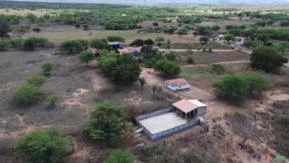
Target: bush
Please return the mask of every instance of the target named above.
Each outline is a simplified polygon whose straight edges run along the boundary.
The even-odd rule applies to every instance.
[[[89,60],[90,61],[94,59],[94,54],[90,51],[83,51],[83,53],[82,51],[79,57],[79,58],[81,61],[86,63],[88,68],[89,64]]]
[[[171,61],[165,60],[158,60],[154,65],[154,69],[157,71],[161,72],[165,77],[170,77],[175,76],[179,74],[181,70],[179,65],[176,63]]]
[[[40,38],[32,37],[30,38],[28,38],[24,40],[23,45],[24,50],[31,51],[32,51],[37,47],[46,47],[48,43],[48,40],[44,38]]]
[[[53,95],[49,95],[51,96],[48,96],[46,101],[45,106],[47,109],[51,109],[55,107],[58,100],[58,97]]]
[[[80,39],[75,41],[79,41],[81,43],[82,47],[82,49],[86,50],[87,49],[89,48],[89,41],[88,40],[84,40],[83,40]]]
[[[41,65],[43,75],[47,77],[50,77],[51,76],[51,72],[54,68],[54,64],[53,64],[49,62],[46,62]]]
[[[18,38],[9,40],[9,44],[14,48],[21,48],[24,40],[22,39],[16,39]]]
[[[194,62],[194,60],[192,56],[187,56],[187,63],[189,64],[193,64]]]
[[[117,149],[112,151],[111,151],[108,157],[104,162],[105,163],[133,163],[134,159],[133,160],[133,155],[128,151]]]
[[[43,84],[47,82],[47,78],[45,76],[35,75],[37,76],[32,76],[27,79],[27,83],[33,85],[37,86],[38,87],[42,86]]]
[[[90,45],[92,48],[103,49],[107,49],[108,48],[108,44],[106,40],[102,39],[94,39],[90,41]]]
[[[164,42],[165,41],[164,37],[158,37],[154,40],[157,42]]]
[[[244,101],[248,92],[248,87],[247,85],[239,76],[235,75],[225,75],[220,79],[214,82],[213,85],[213,86],[218,97],[219,97],[230,102],[238,104]]]
[[[40,93],[39,87],[29,84],[27,84],[19,88],[12,92],[12,93],[9,100],[12,105],[20,106],[25,105],[31,105],[36,103],[40,100],[40,96],[41,92]]]
[[[22,159],[23,161],[31,163],[56,163],[63,162],[65,158],[72,150],[72,142],[70,138],[62,136],[59,132],[49,129],[51,130],[44,131],[40,130],[34,131],[26,135],[18,140],[16,144],[16,150],[19,155]]]
[[[201,44],[207,44],[209,40],[210,39],[206,36],[202,36],[202,38],[201,36],[199,40]]]
[[[240,74],[240,76],[245,83],[247,84],[248,90],[249,95],[258,95],[262,94],[262,92],[266,90],[268,86],[268,84],[265,78],[260,75],[259,75],[255,73],[242,73],[244,74]]]
[[[213,74],[214,73],[218,75],[224,74],[226,71],[224,67],[222,65],[218,64],[213,64],[210,66],[210,70]]]
[[[124,42],[126,40],[122,37],[118,36],[108,36],[107,39],[109,42],[120,41],[120,42]]]
[[[96,106],[96,108],[92,111],[91,116],[88,122],[86,129],[87,132],[90,137],[96,140],[109,142],[111,145],[115,146],[119,145],[121,140],[125,137],[129,135],[131,131],[131,125],[129,121],[129,117],[127,113],[122,106],[118,103],[111,101],[104,101],[104,102]]]
[[[170,52],[166,54],[165,57],[167,60],[171,61],[175,61],[176,59],[176,55],[172,52]]]
[[[0,40],[0,51],[5,51],[8,46],[8,42],[5,40]]]
[[[68,53],[69,54],[77,53],[81,52],[84,48],[83,49],[83,44],[78,40],[69,40],[71,41],[66,41],[62,43],[59,47],[59,49]]]
[[[271,47],[263,46],[261,46],[254,49],[250,59],[250,63],[252,68],[257,69],[263,70],[268,73],[276,73],[283,64],[288,62],[288,59],[287,59],[282,56],[278,54],[277,50]]]

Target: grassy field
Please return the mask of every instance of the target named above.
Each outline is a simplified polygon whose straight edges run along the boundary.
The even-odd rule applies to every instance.
[[[221,62],[227,62],[243,60],[249,60],[250,55],[240,52],[194,52],[192,55],[195,64],[209,64]],[[177,57],[177,62],[180,64],[185,65],[188,63],[186,62],[187,56],[188,56],[186,52],[178,52],[180,53],[176,53]]]
[[[45,31],[38,33],[39,34],[33,32],[25,34],[24,37],[42,37],[46,38],[50,41],[58,45],[62,42],[67,40],[80,39],[93,39],[95,38],[100,39],[105,38],[108,36],[117,35],[115,36],[120,36],[125,38],[127,43],[129,43],[134,40],[137,39],[154,39],[161,36],[165,38],[166,39],[170,39],[173,44],[174,42],[181,43],[194,43],[199,42],[198,37],[194,37],[189,35],[185,36],[173,35],[164,34],[160,33],[137,33],[137,30],[91,30],[87,31],[79,30],[74,29],[76,30],[64,31],[55,31],[51,32],[49,31]]]

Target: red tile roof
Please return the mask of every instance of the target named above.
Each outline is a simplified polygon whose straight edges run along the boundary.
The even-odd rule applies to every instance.
[[[181,100],[173,104],[173,106],[177,108],[183,112],[186,113],[188,113],[200,107],[204,107],[208,106],[204,104],[197,100],[188,100],[185,99]]]

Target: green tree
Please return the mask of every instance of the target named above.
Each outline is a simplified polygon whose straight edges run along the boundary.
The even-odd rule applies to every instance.
[[[9,22],[5,21],[5,20],[0,18],[0,38],[3,37],[8,37],[9,36],[8,33],[9,32],[11,31],[11,26],[10,28]]]
[[[0,51],[5,51],[9,44],[8,43],[6,40],[0,40]]]
[[[210,39],[206,36],[201,36],[199,40],[201,44],[207,44],[209,40]]]
[[[28,84],[34,85],[38,87],[42,86],[43,84],[47,82],[47,78],[44,76],[38,75],[34,75],[36,76],[32,76],[27,79],[26,80]]]
[[[90,61],[94,59],[94,54],[92,52],[88,51],[83,51],[83,53],[82,51],[79,57],[79,58],[81,61],[86,63],[88,68],[89,64],[89,60]]]
[[[50,129],[46,131],[42,130],[39,130],[33,131],[18,140],[16,144],[16,150],[17,152],[24,162],[31,163],[56,163],[63,162],[65,158],[72,150],[72,143],[71,138],[62,136],[60,133],[55,130]]]
[[[229,42],[234,40],[234,36],[231,34],[227,34],[229,35],[225,35],[224,38],[228,43],[229,43]]]
[[[29,39],[25,39],[23,43],[23,46],[24,50],[29,51],[33,51],[35,48],[35,42],[33,38],[27,38]]]
[[[176,63],[171,61],[165,60],[158,60],[154,65],[154,69],[157,71],[161,72],[165,77],[170,77],[175,76],[179,74],[181,70],[179,65]]]
[[[187,63],[189,64],[193,64],[194,62],[194,60],[192,56],[187,56]]]
[[[117,62],[116,67],[114,67],[109,75],[110,80],[114,82],[114,83],[125,84],[127,85],[132,83],[136,81],[139,77],[141,71],[140,67],[138,63],[131,55],[125,54],[124,55],[118,56],[117,57]]]
[[[117,149],[112,151],[111,151],[108,157],[104,162],[105,163],[133,163],[134,159],[133,158],[133,154],[132,156],[131,152],[125,150]]]
[[[102,39],[94,39],[90,41],[90,45],[92,48],[103,49],[107,49],[108,48],[108,44],[106,40]]]
[[[251,73],[247,72],[248,73],[243,73],[239,75],[241,78],[246,84],[248,88],[248,91],[249,95],[259,95],[268,88],[268,84],[266,79],[262,76],[255,73]]]
[[[54,64],[50,63],[51,62],[46,62],[41,65],[42,70],[42,74],[47,77],[50,77],[51,76],[51,72],[54,68]]]
[[[87,132],[90,137],[96,140],[109,142],[111,145],[115,146],[119,145],[121,140],[130,134],[131,130],[131,123],[129,122],[129,118],[128,114],[120,104],[116,102],[110,101],[104,101],[104,102],[96,106],[96,108],[92,111],[91,116],[88,122],[86,129]]]
[[[83,46],[81,42],[77,40],[69,40],[71,41],[66,41],[62,43],[61,44],[59,47],[59,49],[66,52],[70,54],[77,53],[78,53],[83,50]]]
[[[109,42],[120,41],[120,42],[124,42],[126,40],[122,37],[118,36],[108,36],[107,39]]]
[[[17,89],[13,91],[9,98],[9,101],[12,105],[21,106],[31,105],[36,103],[40,100],[40,96],[41,92],[40,93],[39,87],[30,84],[26,84]]]
[[[250,60],[251,67],[255,69],[260,69],[270,73],[276,73],[283,64],[288,62],[288,59],[284,58],[283,56],[279,55],[276,49],[272,47],[262,46],[261,46],[254,49],[253,50]]]
[[[235,75],[226,75],[221,78],[222,79],[217,80],[213,83],[213,87],[215,92],[218,97],[230,102],[238,104],[244,101],[248,92],[248,87],[246,84],[239,76]]]

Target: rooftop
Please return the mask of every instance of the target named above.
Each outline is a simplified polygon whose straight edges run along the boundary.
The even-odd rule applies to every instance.
[[[173,104],[173,106],[177,108],[183,112],[186,113],[188,113],[200,107],[204,107],[208,106],[198,100],[194,99],[190,100],[186,100],[184,99],[182,100],[181,100]]]

